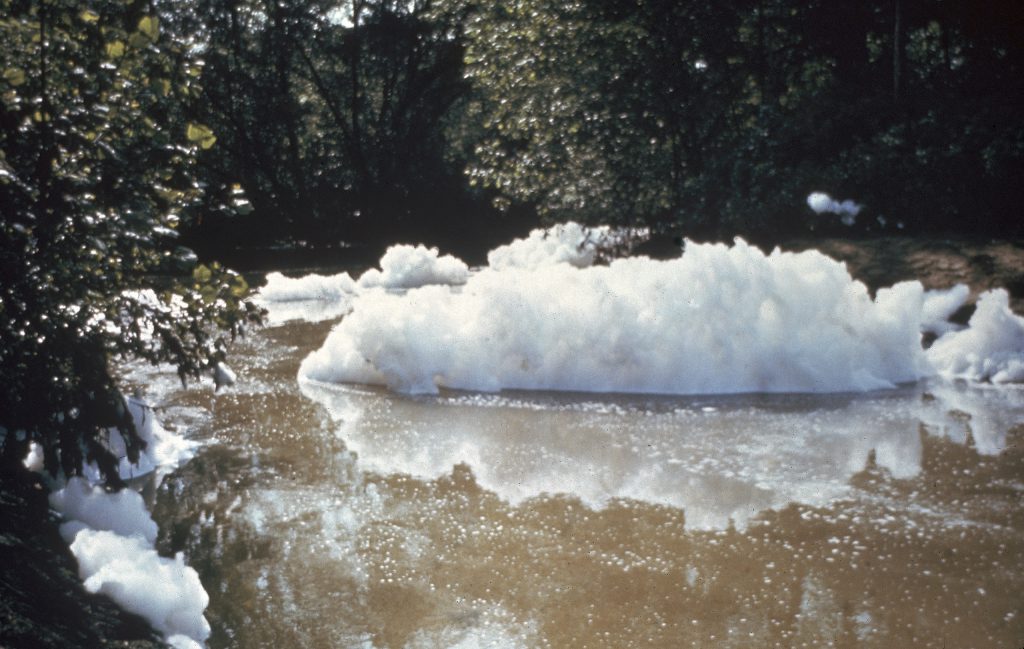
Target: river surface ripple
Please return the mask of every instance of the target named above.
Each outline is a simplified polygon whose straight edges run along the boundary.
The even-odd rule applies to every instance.
[[[232,351],[239,384],[215,396],[209,385],[183,390],[172,371],[133,365],[127,379],[144,388],[168,426],[204,443],[194,460],[163,480],[153,502],[163,552],[184,551],[210,593],[211,648],[628,647],[1024,647],[1024,391],[931,382],[873,394],[676,397],[538,393],[445,393],[430,397],[399,396],[378,388],[298,383],[297,364],[323,341],[332,323],[289,322],[253,333]]]

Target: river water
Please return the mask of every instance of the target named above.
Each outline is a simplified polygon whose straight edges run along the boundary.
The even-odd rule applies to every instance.
[[[134,366],[128,376],[158,408],[164,424],[203,444],[194,459],[162,480],[153,502],[163,552],[184,551],[210,594],[211,648],[626,647],[1015,647],[1024,645],[1024,390],[985,388],[935,381],[867,394],[689,397],[523,392],[399,395],[380,388],[301,383],[295,378],[301,358],[320,346],[334,322],[278,321],[235,344],[231,359],[240,381],[217,395],[209,384],[184,390],[171,370]]]

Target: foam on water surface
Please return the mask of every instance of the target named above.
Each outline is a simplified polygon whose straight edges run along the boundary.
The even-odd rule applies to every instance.
[[[458,285],[466,282],[469,274],[468,266],[462,261],[450,255],[440,256],[437,248],[428,248],[422,245],[415,246],[402,244],[389,247],[380,261],[381,270],[371,269],[359,277],[358,284],[361,289],[377,288],[406,289],[432,284]]]
[[[143,617],[176,649],[200,649],[210,634],[210,627],[203,613],[210,600],[195,570],[186,565],[181,552],[172,558],[160,557],[154,548],[158,528],[139,493],[127,488],[113,494],[99,486],[98,468],[86,466],[85,477],[72,477],[49,497],[50,505],[65,519],[59,528],[78,564],[78,572],[87,591],[106,595],[122,608]],[[140,438],[147,444],[135,465],[127,459],[123,438],[115,429],[108,432],[108,447],[119,459],[119,473],[124,480],[154,474],[157,478],[191,458],[195,451],[195,444],[165,429],[156,418],[152,408],[140,399],[128,398],[126,402]]]
[[[969,321],[967,329],[948,333],[939,338],[928,351],[928,358],[939,372],[948,377],[981,382],[986,381],[996,384],[1024,382],[1024,319],[1010,311],[1008,293],[1003,288],[983,293],[979,298],[976,310]]]
[[[365,293],[354,298],[353,311],[333,330],[322,347],[303,362],[299,376],[322,381],[382,384],[404,392],[436,392],[440,387],[479,390],[523,389],[684,394],[755,392],[831,392],[887,388],[923,377],[929,370],[919,343],[923,290],[919,282],[904,282],[870,297],[865,286],[851,278],[844,265],[816,252],[767,254],[739,240],[733,246],[688,243],[684,256],[667,262],[633,257],[583,269],[566,262],[532,268],[484,269],[471,276],[460,292],[433,285],[399,294]]]
[[[383,271],[369,270],[345,304],[350,313],[300,367],[299,377],[328,382],[377,384],[408,393],[434,393],[443,388],[483,391],[514,389],[673,394],[712,394],[758,392],[836,392],[887,389],[933,375],[1003,383],[1024,381],[1024,320],[1010,311],[1006,291],[989,291],[980,297],[977,311],[966,329],[948,321],[970,296],[966,285],[925,292],[919,281],[904,282],[878,290],[874,297],[842,264],[816,251],[765,253],[739,239],[731,246],[688,242],[681,258],[661,262],[643,257],[617,259],[606,266],[594,266],[599,250],[617,241],[615,231],[566,223],[497,248],[488,255],[489,266],[469,275],[449,257],[440,259],[434,249],[393,246],[382,260]],[[395,292],[365,290],[365,286],[418,286],[423,283],[383,279],[424,276],[437,284]],[[941,336],[926,353],[921,346],[922,331]],[[453,277],[439,271],[444,262],[461,270]]]

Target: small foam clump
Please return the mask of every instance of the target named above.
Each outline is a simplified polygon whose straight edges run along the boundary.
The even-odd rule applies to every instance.
[[[265,285],[257,292],[256,301],[267,310],[268,323],[275,325],[294,320],[313,322],[335,319],[350,312],[352,297],[360,292],[377,288],[392,289],[405,289],[432,284],[460,285],[470,276],[468,266],[460,260],[449,255],[440,256],[437,249],[422,246],[400,245],[390,246],[380,260],[380,269],[371,269],[362,274],[356,282],[347,272],[327,276],[312,274],[296,278],[287,277],[278,272],[268,273]]]
[[[400,295],[367,292],[354,299],[353,312],[334,329],[321,348],[303,361],[299,377],[320,381],[382,384],[405,392],[436,392],[440,387],[493,391],[512,388],[586,391],[688,394],[754,392],[824,392],[872,390],[918,379],[929,371],[919,342],[923,287],[915,281],[880,290],[873,301],[864,285],[851,278],[844,265],[817,252],[766,254],[738,239],[735,245],[688,243],[682,258],[660,262],[643,257],[619,259],[606,266],[576,267],[587,259],[574,257],[580,232],[568,227],[550,245],[535,233],[530,235],[536,246],[499,249],[490,254],[491,267],[474,274],[459,293],[443,287],[425,287]]]
[[[968,287],[964,284],[958,284],[951,288],[943,290],[930,290],[926,292],[922,312],[922,331],[941,334],[962,328],[955,324],[949,322],[949,318],[966,303],[970,292]]]
[[[1024,382],[1024,318],[1014,314],[1009,307],[1009,295],[1003,288],[984,292],[979,298],[976,309],[965,330],[947,333],[938,339],[927,352],[928,359],[940,374],[948,377],[996,383],[1009,383]]]
[[[51,507],[63,514],[65,518],[75,521],[93,529],[110,531],[123,536],[138,536],[150,543],[155,542],[158,529],[156,524],[150,516],[140,495],[128,488],[116,493],[108,493],[98,486],[92,486],[82,477],[75,477],[70,479],[64,488],[51,494],[49,500]],[[75,525],[66,522],[62,531],[67,541],[74,537]]]
[[[163,428],[154,414],[151,406],[138,399],[129,397],[125,399],[139,436],[145,443],[145,450],[141,452],[137,463],[133,463],[128,456],[126,444],[118,431],[112,428],[108,430],[107,443],[108,448],[118,459],[118,469],[120,477],[125,480],[129,480],[150,474],[159,467],[173,467],[181,464],[193,457],[196,444]],[[94,463],[85,467],[85,475],[93,482],[101,482],[101,476],[98,468]]]
[[[855,223],[856,217],[863,207],[848,199],[840,202],[833,199],[826,193],[820,192],[814,192],[807,196],[807,205],[817,214],[832,213],[840,216],[844,225],[851,226]]]
[[[183,639],[191,639],[194,647],[209,637],[210,627],[202,613],[210,601],[195,570],[185,565],[181,552],[172,559],[160,557],[149,542],[139,536],[123,536],[111,531],[84,529],[78,532],[70,546],[79,566],[79,574],[89,592],[107,595],[122,608],[143,617],[166,637],[185,636],[174,639],[178,646],[188,646]]]
[[[127,488],[112,494],[82,477],[71,477],[63,488],[50,494],[49,504],[66,519],[59,530],[78,562],[80,576],[88,592],[105,594],[125,610],[141,615],[176,649],[200,649],[211,632],[203,613],[209,601],[195,570],[186,566],[180,553],[172,559],[159,556],[154,548],[158,529],[139,494]],[[192,444],[163,429],[148,407],[138,400],[128,398],[127,402],[140,436],[147,442],[147,452],[142,454],[138,468],[122,457],[121,475],[125,478],[156,469],[173,467],[191,456]],[[123,441],[115,430],[110,430],[108,444],[115,453],[123,453]],[[86,473],[99,475],[94,465]],[[132,468],[126,477],[125,466]]]
[[[459,285],[465,283],[469,275],[468,266],[462,261],[450,255],[439,256],[438,248],[428,248],[422,245],[413,246],[404,244],[390,246],[380,260],[380,269],[370,269],[360,276],[358,283],[360,288],[371,288],[408,289],[433,284]]]
[[[279,272],[271,272],[266,277],[266,285],[260,289],[258,296],[262,302],[286,302],[308,300],[332,300],[339,299],[351,294],[355,291],[355,283],[348,273],[343,272],[335,275],[326,276],[317,274],[311,274],[298,278],[288,277]]]
[[[607,226],[593,227],[586,227],[574,222],[569,222],[546,229],[533,229],[526,239],[517,239],[488,253],[488,264],[491,269],[498,270],[512,268],[534,269],[539,267],[564,263],[580,268],[591,266],[596,259],[599,251],[602,247],[619,245],[622,235]]]

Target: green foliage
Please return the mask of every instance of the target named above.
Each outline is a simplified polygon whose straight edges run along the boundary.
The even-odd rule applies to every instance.
[[[203,51],[199,93],[192,101],[196,113],[218,138],[214,152],[199,158],[209,185],[225,187],[241,178],[260,227],[248,229],[252,237],[312,242],[364,237],[417,225],[411,216],[444,190],[460,195],[461,170],[458,162],[447,159],[446,124],[454,106],[469,87],[461,78],[460,11],[453,3],[422,1],[397,3],[377,0],[271,2],[267,0],[245,0],[229,3],[200,0],[161,25],[177,32]]]
[[[195,256],[174,243],[182,213],[196,205],[204,194],[195,176],[196,150],[212,145],[213,132],[204,131],[198,139],[186,135],[179,109],[190,88],[188,73],[194,57],[183,43],[161,34],[159,19],[142,3],[96,1],[87,10],[70,1],[26,2],[0,1],[0,48],[6,68],[0,87],[0,375],[4,388],[0,403],[4,462],[20,462],[31,440],[41,444],[49,472],[79,473],[84,461],[96,461],[110,483],[118,483],[116,462],[105,445],[107,430],[115,427],[126,440],[130,459],[136,460],[141,447],[109,363],[116,359],[136,358],[175,364],[182,379],[198,376],[225,355],[224,334],[234,337],[247,322],[261,319],[257,309],[244,301],[244,281],[229,271],[213,267],[176,281],[172,274],[192,272]]]
[[[551,220],[636,221],[720,235],[742,232],[777,232],[800,227],[804,196],[817,189],[855,198],[875,213],[913,225],[964,229],[979,222],[1003,233],[1024,194],[1016,181],[1024,154],[1024,128],[1017,117],[1024,92],[1019,22],[990,8],[926,0],[852,4],[810,0],[750,0],[738,3],[598,0],[516,0],[511,3],[483,4],[467,23],[466,75],[474,82],[484,130],[475,142],[469,182],[497,190],[499,205],[531,204]]]

